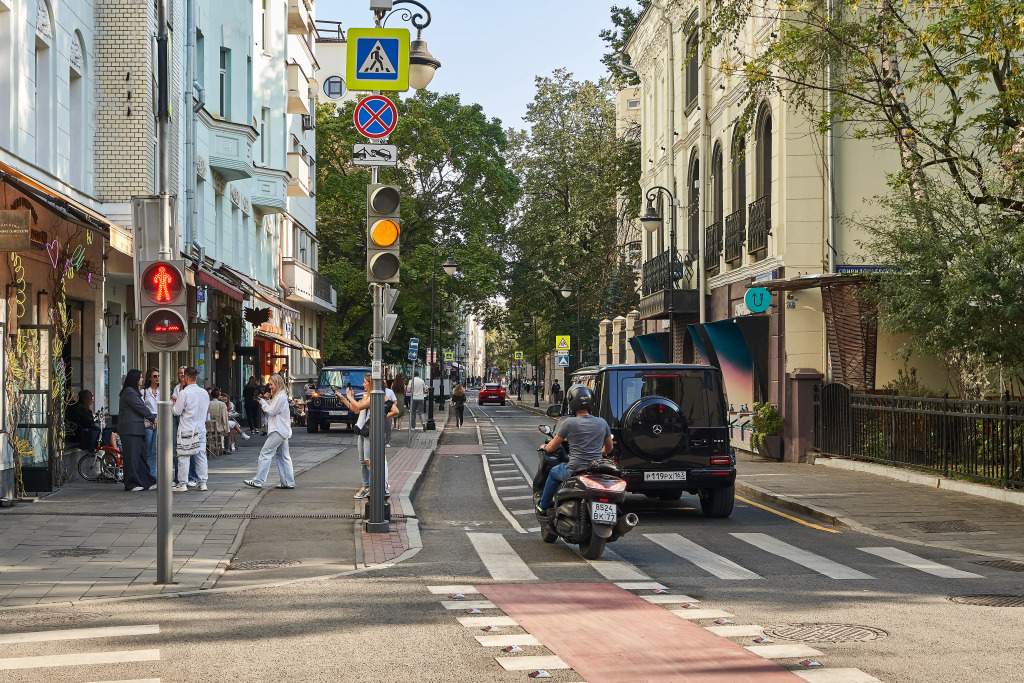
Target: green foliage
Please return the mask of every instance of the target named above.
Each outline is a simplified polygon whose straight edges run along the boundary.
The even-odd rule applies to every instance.
[[[641,17],[650,4],[650,0],[638,0],[636,8],[627,6],[623,7],[613,5],[610,10],[613,28],[601,30],[599,36],[606,43],[608,50],[602,57],[602,62],[607,68],[612,79],[618,87],[629,85],[640,85],[639,77],[630,71],[622,69],[619,65],[620,54],[638,24]],[[628,65],[630,61],[628,55],[622,55],[623,62]]]
[[[913,367],[897,369],[897,378],[889,382],[883,387],[886,392],[909,397],[940,397],[941,393],[922,384],[917,376],[917,369]]]
[[[753,430],[750,439],[751,445],[756,449],[762,448],[766,442],[765,437],[781,435],[785,421],[778,412],[776,406],[767,402],[759,402],[754,404],[754,411],[751,422]]]

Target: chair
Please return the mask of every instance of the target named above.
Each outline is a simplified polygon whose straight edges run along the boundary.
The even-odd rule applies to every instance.
[[[206,449],[208,459],[216,458],[224,453],[223,435],[217,433],[216,426],[216,422],[212,420],[206,420]]]

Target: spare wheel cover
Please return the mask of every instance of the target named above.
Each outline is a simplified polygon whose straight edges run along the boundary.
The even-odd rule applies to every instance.
[[[622,438],[626,446],[633,454],[650,461],[664,461],[677,452],[685,435],[684,419],[675,403],[667,398],[656,396],[649,396],[641,399],[632,405],[626,412],[622,421]]]

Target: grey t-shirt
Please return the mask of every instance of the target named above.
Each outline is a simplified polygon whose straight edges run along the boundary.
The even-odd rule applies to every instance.
[[[567,465],[569,471],[574,472],[602,456],[602,448],[605,438],[610,436],[610,429],[605,419],[591,415],[581,415],[572,417],[565,417],[559,420],[556,427],[555,434],[568,442],[570,459]]]

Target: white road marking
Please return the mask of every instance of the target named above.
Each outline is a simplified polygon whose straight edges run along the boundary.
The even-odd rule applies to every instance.
[[[735,615],[722,610],[712,609],[696,608],[693,609],[669,610],[675,615],[688,620],[728,618]]]
[[[136,626],[104,627],[17,633],[0,635],[0,644],[5,644],[98,638],[121,636],[146,635],[159,633],[159,625],[140,625]]]
[[[534,509],[524,509],[520,510],[511,510],[512,514],[517,516],[530,515],[535,513],[537,511]]]
[[[503,536],[497,533],[466,533],[478,555],[493,578],[497,580],[537,580],[536,576],[522,560]]]
[[[542,529],[539,527],[530,527],[525,530],[529,533],[533,533],[538,532]]]
[[[515,463],[519,468],[525,478],[529,481],[533,481],[534,475],[530,474],[525,467],[518,456],[515,454],[511,454],[511,458],[515,461]]]
[[[728,559],[710,551],[678,534],[671,533],[661,534],[644,534],[644,536],[679,557],[688,561],[721,579],[733,580],[756,579],[762,578],[757,574],[744,568]]]
[[[759,636],[763,636],[763,627],[756,625],[723,625],[719,626],[709,626],[704,628],[713,634],[725,637],[738,637]]]
[[[647,595],[638,596],[642,599],[653,604],[668,604],[699,603],[700,601],[685,595],[659,594]]]
[[[645,574],[630,563],[624,560],[613,551],[606,549],[601,559],[595,560],[587,560],[590,565],[608,581],[648,581],[652,578]]]
[[[493,477],[494,481],[521,481],[521,477],[517,475],[516,476],[498,477]]]
[[[803,550],[765,534],[753,533],[732,533],[731,535],[765,551],[783,558],[834,579],[874,579],[874,577],[823,557]]]
[[[525,485],[517,485],[496,487],[491,475],[487,458],[481,457],[486,482],[493,501],[501,514],[508,520],[514,529],[520,533],[528,533],[519,523],[514,516],[509,513],[506,507],[502,504],[497,491],[518,488],[529,488]]]
[[[760,645],[746,646],[745,649],[764,658],[770,659],[787,658],[797,658],[820,657],[823,653],[807,645],[799,643],[792,644],[772,645]]]
[[[474,587],[470,585],[449,585],[447,586],[428,586],[427,588],[431,594],[438,594],[449,595],[458,593],[466,595],[469,594],[479,594],[479,591]]]
[[[616,582],[615,585],[620,588],[626,590],[643,590],[666,589],[666,587],[660,583],[651,581],[638,581],[634,582],[628,581],[623,582]],[[605,554],[609,552],[607,550]]]
[[[514,485],[500,486],[496,489],[502,491],[513,490],[529,489],[533,488],[529,485],[524,484],[520,485]]]
[[[482,628],[486,626],[519,626],[512,618],[505,616],[498,616],[494,617],[486,616],[462,616],[457,618],[460,624],[466,627],[477,627]]]
[[[897,563],[918,570],[943,578],[986,578],[978,574],[960,570],[928,560],[896,548],[888,547],[870,547],[858,549],[862,551]]]
[[[507,445],[508,443],[499,427],[495,426],[494,428],[503,443]]]
[[[507,496],[501,499],[503,502],[507,502],[511,501],[532,499],[534,497],[531,495],[521,495],[519,496]]]
[[[105,664],[160,660],[160,653],[158,649],[136,650],[37,656],[0,659],[0,670],[9,670],[65,666],[71,666]]]
[[[542,644],[533,636],[529,634],[512,634],[514,635],[475,636],[475,638],[481,646],[490,647],[502,647],[514,645],[525,646],[538,646]]]
[[[836,669],[823,669],[803,671],[792,671],[799,677],[811,683],[882,683],[880,680],[856,668],[838,668]]]
[[[570,668],[565,662],[558,657],[553,656],[502,657],[495,657],[495,659],[505,670],[520,671],[531,671],[541,669],[547,670],[564,669]]]
[[[479,425],[477,425],[476,428],[477,437],[477,441],[478,445],[483,445],[483,441],[481,429]]]
[[[98,681],[91,683],[161,683],[161,678],[151,678],[149,679],[136,679],[120,680]]]
[[[445,609],[453,610],[460,609],[490,609],[495,608],[494,604],[487,600],[449,600],[440,602]]]

